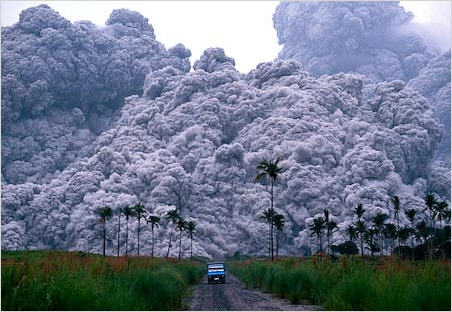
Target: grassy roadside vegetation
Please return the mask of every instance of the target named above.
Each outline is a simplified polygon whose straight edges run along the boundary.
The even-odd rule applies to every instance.
[[[182,310],[182,299],[185,295],[189,286],[198,283],[204,272],[204,266],[198,262],[181,261],[142,257],[117,258],[73,252],[39,251],[18,252],[2,251],[1,284],[1,310],[127,310],[131,311],[142,310]]]
[[[352,260],[348,259],[333,263],[319,262],[312,258],[288,258],[271,263],[257,260],[248,260],[231,262],[229,267],[231,272],[240,279],[250,288],[259,288],[265,291],[270,292],[281,298],[288,298],[292,303],[296,303],[303,299],[307,299],[312,303],[320,305],[326,310],[439,310],[450,311],[451,305],[451,280],[450,261],[429,261],[413,262],[383,258],[363,263],[359,259]]]

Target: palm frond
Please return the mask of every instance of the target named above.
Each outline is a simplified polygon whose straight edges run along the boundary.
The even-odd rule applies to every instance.
[[[267,174],[266,172],[262,172],[258,174],[255,179],[254,182],[255,183],[259,182],[262,178],[266,176]]]

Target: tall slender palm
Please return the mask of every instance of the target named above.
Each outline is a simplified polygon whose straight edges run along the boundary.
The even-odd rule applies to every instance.
[[[382,237],[385,221],[390,217],[386,214],[382,213],[379,213],[374,216],[373,221],[375,232],[375,233],[377,236],[379,243],[380,250],[380,254],[384,253],[383,252],[382,241],[381,237]]]
[[[435,206],[437,205],[437,201],[434,195],[429,193],[428,193],[425,198],[425,204],[426,208],[422,211],[424,211],[428,210],[430,216],[430,220],[431,224],[429,225],[432,227],[434,227],[434,220]]]
[[[329,211],[328,209],[324,209],[324,212],[325,226],[327,230],[327,254],[329,255],[330,237],[330,231],[328,226],[329,222]]]
[[[409,219],[411,226],[411,232],[410,230],[411,238],[411,242],[412,256],[412,260],[414,260],[414,244],[415,230],[415,226],[414,221],[417,211],[414,209],[408,209],[410,210],[405,210],[405,214],[408,219]]]
[[[269,235],[268,244],[269,248],[268,251],[268,255],[269,259],[272,259],[271,255],[272,249],[272,245],[271,247],[272,241],[272,227],[274,223],[274,218],[276,214],[276,212],[270,208],[268,209],[263,211],[263,215],[260,217],[263,219],[265,219],[269,226]]]
[[[190,260],[193,261],[192,245],[193,237],[195,233],[196,225],[193,221],[188,221],[186,225],[186,231],[190,239]]]
[[[323,231],[325,227],[325,219],[322,217],[318,217],[314,219],[312,224],[310,226],[311,233],[316,235],[317,236],[319,249],[318,252],[321,253],[322,251],[322,237]]]
[[[143,206],[140,202],[133,207],[133,208],[135,212],[135,216],[136,216],[138,221],[137,236],[137,253],[138,257],[140,253],[140,233],[141,229],[140,224],[141,219],[144,215],[146,212],[144,205]]]
[[[381,249],[377,246],[379,245],[374,241],[374,238],[377,232],[377,230],[373,228],[371,228],[365,232],[364,235],[367,245],[368,243],[368,248],[370,251],[372,256],[374,256],[374,253],[379,251]]]
[[[355,225],[356,227],[356,229],[359,234],[360,239],[360,243],[361,253],[362,259],[364,259],[363,237],[363,236],[366,231],[366,227],[365,223],[361,219],[364,214],[366,210],[364,209],[362,204],[358,204],[358,205],[353,211],[356,216],[357,216],[358,220]]]
[[[280,214],[276,214],[274,218],[274,224],[276,231],[276,259],[278,259],[279,253],[279,235],[282,231],[285,223],[284,216]]]
[[[349,240],[353,242],[358,238],[358,233],[356,227],[352,226],[354,225],[349,225],[347,229],[347,232],[349,236]]]
[[[103,226],[103,255],[105,258],[106,242],[106,221],[112,217],[112,210],[110,207],[106,206],[104,207],[102,207],[98,208],[97,213],[97,214],[99,217],[98,222],[102,224]]]
[[[181,257],[181,248],[182,232],[185,230],[186,226],[186,221],[182,218],[181,217],[177,220],[176,224],[176,228],[180,231],[179,234],[179,249],[178,258],[180,261]]]
[[[152,243],[151,254],[152,259],[154,256],[154,251],[155,241],[154,230],[155,226],[157,229],[159,226],[160,219],[159,217],[154,215],[150,215],[146,220],[147,224],[151,224]]]
[[[430,218],[430,228],[432,229],[434,228],[435,210],[435,206],[437,205],[437,201],[433,194],[428,193],[425,198],[425,204],[426,208],[422,211],[424,211],[428,210]],[[429,254],[430,260],[433,256],[433,239],[432,234],[433,236],[433,231],[430,231],[431,233],[429,244]]]
[[[395,239],[398,238],[399,231],[397,231],[397,226],[392,223],[386,223],[388,224],[384,224],[383,233],[384,238],[389,241],[390,248],[391,254],[392,256],[393,248],[393,244]],[[399,245],[399,254],[400,252],[400,243]]]
[[[330,240],[332,235],[335,228],[337,228],[337,223],[329,220],[329,213],[328,209],[325,209],[324,211],[325,221],[325,225],[327,232],[327,253],[329,256],[330,252]]]
[[[180,217],[179,211],[176,209],[169,211],[166,215],[166,219],[167,221],[172,223],[171,228],[170,234],[168,247],[166,257],[167,259],[169,256],[170,249],[172,246],[172,235],[174,227],[175,224]]]
[[[431,229],[424,220],[423,220],[416,224],[416,237],[419,242],[424,244],[424,247],[430,235]],[[429,257],[432,257],[430,250],[429,251]]]
[[[394,218],[396,222],[397,236],[398,246],[400,251],[400,239],[399,234],[398,236],[400,230],[399,219],[400,204],[400,200],[398,196],[393,196],[389,198],[393,204],[394,208]]]
[[[436,204],[434,208],[435,210],[435,215],[438,220],[440,223],[440,228],[442,228],[442,221],[446,219],[447,219],[448,212],[447,207],[448,209],[448,205],[447,202],[443,201],[441,201]]]
[[[117,212],[118,216],[118,222],[117,239],[117,257],[119,257],[120,247],[120,236],[121,220],[122,208],[118,208]]]
[[[278,157],[274,162],[266,160],[263,160],[258,164],[257,169],[259,172],[255,179],[255,183],[262,179],[263,177],[267,176],[270,178],[271,186],[271,208],[270,208],[273,213],[274,209],[274,185],[276,182],[278,175],[284,170],[278,166],[281,159],[282,158]],[[271,260],[273,260],[273,221],[270,224],[270,234],[271,256]]]
[[[126,256],[128,256],[128,230],[129,218],[134,216],[135,212],[133,208],[129,206],[125,206],[122,210],[122,212],[124,215],[126,219]]]

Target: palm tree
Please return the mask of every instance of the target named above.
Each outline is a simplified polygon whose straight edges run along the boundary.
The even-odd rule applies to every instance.
[[[316,235],[318,240],[318,244],[319,248],[318,252],[321,253],[322,251],[322,236],[323,230],[325,227],[325,219],[322,217],[318,217],[314,219],[312,224],[310,226],[311,233]]]
[[[437,202],[433,194],[428,193],[425,198],[425,203],[426,207],[423,211],[427,210],[429,211],[430,221],[430,228],[433,229],[434,227],[435,212],[435,208],[437,204]],[[432,236],[430,237],[429,250],[429,254],[430,260],[433,256],[433,238]],[[433,234],[433,231],[431,231],[431,235]]]
[[[349,236],[349,240],[353,242],[354,242],[355,238],[356,240],[358,236],[357,228],[352,225],[349,225],[348,229],[347,227],[347,231]]]
[[[262,214],[261,218],[266,220],[269,226],[269,241],[268,239],[269,247],[269,252],[268,250],[269,255],[269,259],[272,259],[271,255],[272,249],[272,245],[271,247],[272,241],[272,227],[274,223],[274,218],[276,214],[276,212],[270,208],[268,209],[263,211],[263,216]]]
[[[372,256],[374,256],[374,253],[379,251],[381,249],[377,246],[379,245],[374,241],[374,237],[377,233],[376,229],[372,228],[371,228],[365,232],[364,235],[367,245],[368,243],[368,248],[370,251]]]
[[[362,259],[364,259],[363,237],[363,236],[366,231],[366,226],[364,222],[361,219],[366,210],[364,209],[362,204],[358,204],[358,206],[353,210],[354,214],[358,217],[358,220],[355,225],[356,227],[356,229],[359,234],[360,239],[360,243],[361,253]]]
[[[176,227],[180,232],[179,239],[179,251],[178,258],[180,261],[181,257],[181,246],[182,232],[185,230],[186,226],[186,221],[182,218],[181,217],[177,220]]]
[[[167,259],[169,256],[170,249],[172,245],[172,235],[174,227],[175,224],[180,217],[179,211],[176,209],[169,211],[166,215],[166,219],[169,223],[171,221],[172,224],[170,234],[168,248],[166,256]]]
[[[411,232],[410,230],[411,238],[412,258],[413,261],[414,259],[414,246],[415,228],[414,221],[417,211],[414,209],[408,209],[410,210],[405,210],[405,214],[409,220],[411,225]]]
[[[117,257],[119,257],[120,247],[120,227],[121,223],[120,225],[122,210],[122,208],[118,208],[118,223],[117,240]]]
[[[426,208],[422,211],[424,211],[428,210],[429,212],[431,224],[431,228],[432,227],[434,226],[434,220],[435,206],[437,205],[437,201],[434,196],[433,194],[428,193],[425,198],[425,202]]]
[[[384,224],[383,232],[383,236],[390,242],[390,248],[391,254],[392,256],[393,249],[393,245],[394,239],[398,237],[398,233],[401,234],[397,231],[397,227],[392,223],[387,223],[389,224]],[[400,243],[399,245],[399,253],[400,251]]]
[[[140,224],[141,219],[146,212],[144,205],[143,206],[140,202],[133,207],[133,208],[138,221],[137,236],[138,245],[137,248],[137,253],[138,257],[140,253],[140,233],[141,229]]]
[[[190,239],[190,257],[191,261],[193,260],[192,247],[192,245],[193,237],[195,233],[196,225],[193,221],[189,221],[186,225],[186,231]]]
[[[329,211],[328,209],[324,209],[324,212],[325,226],[327,230],[327,255],[329,255],[330,237],[329,223]]]
[[[420,243],[424,243],[427,239],[429,234],[428,233],[428,227],[425,221],[423,220],[416,224],[416,235],[417,239]]]
[[[404,227],[399,230],[399,235],[401,243],[404,244],[409,237],[410,237],[412,229],[408,227]]]
[[[271,183],[271,207],[270,209],[273,213],[274,209],[273,206],[274,198],[274,194],[273,189],[276,182],[278,175],[284,170],[278,166],[281,159],[282,158],[278,157],[274,162],[265,160],[263,160],[258,164],[257,168],[260,172],[255,179],[255,183],[267,175],[270,179]],[[271,260],[273,260],[273,221],[270,224],[270,234],[271,256]]]
[[[325,226],[327,230],[327,253],[329,256],[330,252],[330,239],[333,232],[336,227],[337,229],[337,223],[329,220],[329,213],[328,209],[326,209],[324,210],[325,222]]]
[[[424,220],[423,220],[416,224],[416,235],[415,233],[417,240],[421,243],[426,243],[431,231],[427,224]]]
[[[98,222],[102,224],[103,226],[103,257],[105,257],[106,237],[106,221],[112,217],[112,210],[110,207],[106,206],[104,207],[98,208],[97,213],[99,217]]]
[[[384,229],[385,222],[389,217],[387,214],[379,213],[374,216],[373,221],[374,225],[375,233],[377,236],[379,241],[380,253],[381,255],[383,252],[383,250],[381,236],[383,232],[383,227]]]
[[[276,259],[278,259],[279,253],[279,233],[282,232],[283,228],[285,223],[284,216],[280,214],[276,214],[274,218],[274,224],[276,231]]]
[[[128,228],[129,218],[133,216],[134,216],[135,212],[130,206],[126,206],[122,209],[122,213],[125,215],[126,219],[126,256],[128,256]]]
[[[447,211],[448,206],[447,202],[443,201],[441,201],[436,204],[434,208],[436,217],[440,223],[440,228],[442,228],[442,221],[446,219],[447,219],[448,215],[448,209]]]
[[[390,197],[390,199],[394,206],[394,218],[396,222],[397,236],[398,242],[398,246],[400,250],[400,240],[399,233],[400,229],[399,222],[400,201],[399,197],[397,196],[392,196],[394,197]]]
[[[154,215],[150,215],[147,219],[147,224],[151,224],[152,243],[151,254],[152,259],[154,256],[155,237],[154,236],[154,227],[159,227],[160,218],[159,217]]]

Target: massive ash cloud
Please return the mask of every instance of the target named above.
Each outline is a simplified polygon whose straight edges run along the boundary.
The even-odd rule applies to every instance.
[[[416,89],[429,100],[433,109],[445,128],[445,135],[437,154],[438,166],[450,167],[450,42],[448,51],[440,56],[436,46],[429,45],[425,40],[425,32],[431,30],[411,22],[413,14],[404,10],[397,2],[299,2],[280,2],[272,19],[280,42],[284,46],[278,57],[280,59],[293,59],[302,63],[302,67],[316,76],[346,72],[352,72],[364,74],[367,82],[401,80],[408,82],[408,86]]]
[[[451,84],[450,80],[451,74],[451,52],[449,51],[440,55],[428,63],[420,72],[418,76],[409,81],[408,86],[417,90],[431,102],[435,113],[437,117],[445,127],[445,135],[438,151],[439,159],[445,163],[450,169],[451,129]]]
[[[305,226],[312,217],[328,208],[344,230],[352,215],[352,208],[362,202],[371,215],[377,212],[390,213],[389,195],[399,195],[402,207],[423,210],[423,197],[426,191],[434,191],[445,200],[448,196],[440,186],[451,182],[447,172],[435,172],[439,185],[429,184],[432,157],[443,134],[443,129],[424,97],[401,81],[380,82],[365,90],[362,76],[354,74],[327,75],[317,78],[304,71],[297,61],[279,61],[260,64],[248,74],[241,74],[234,67],[234,61],[219,48],[212,48],[205,51],[191,73],[171,66],[151,72],[146,76],[142,96],[127,96],[116,125],[99,135],[93,146],[93,155],[77,159],[47,184],[4,184],[2,192],[2,222],[3,248],[63,248],[99,252],[101,244],[100,226],[96,222],[95,209],[101,205],[110,205],[114,209],[141,201],[150,212],[161,216],[174,206],[180,209],[184,217],[197,221],[197,236],[194,248],[196,255],[219,256],[236,252],[259,255],[266,254],[267,242],[265,236],[268,227],[260,217],[262,210],[269,207],[270,197],[267,184],[255,184],[256,166],[263,158],[282,157],[285,170],[276,185],[276,210],[284,215],[286,220],[281,247],[281,254],[300,254],[302,246],[310,246]],[[157,253],[163,255],[166,250],[170,228],[165,223],[157,231]],[[107,224],[109,251],[114,251],[117,217]],[[150,253],[150,229],[142,228],[143,254]],[[136,221],[130,224],[129,248],[135,252]],[[346,236],[345,230],[335,232],[335,242]],[[401,223],[406,225],[408,221],[401,216]]]
[[[106,23],[106,27],[100,28],[88,21],[81,21],[73,24],[45,5],[25,9],[20,15],[19,22],[10,27],[2,27],[2,178],[4,182],[17,183],[47,181],[79,157],[86,157],[94,152],[90,145],[100,133],[113,125],[126,96],[134,94],[141,94],[144,80],[147,73],[170,65],[185,72],[191,68],[188,57],[192,54],[180,44],[168,50],[155,39],[153,28],[141,14],[122,9],[113,11]]]
[[[278,57],[282,59],[295,59],[301,62],[304,68],[315,75],[329,74],[352,71],[364,74],[370,79],[383,80],[393,80],[398,79],[406,81],[416,76],[432,57],[432,53],[416,34],[400,30],[402,26],[407,25],[413,17],[412,12],[407,12],[396,2],[280,2],[274,14],[273,19],[279,42],[285,46]]]

